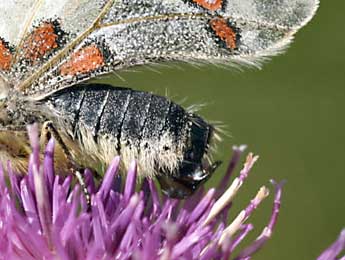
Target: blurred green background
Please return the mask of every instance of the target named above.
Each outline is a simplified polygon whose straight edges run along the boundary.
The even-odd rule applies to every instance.
[[[275,233],[264,249],[258,253],[254,259],[315,259],[330,243],[334,241],[345,224],[345,39],[345,2],[342,0],[322,1],[315,18],[298,33],[294,42],[285,54],[275,57],[264,65],[262,70],[248,69],[240,71],[208,67],[197,69],[190,66],[179,65],[179,67],[159,68],[159,73],[140,68],[138,72],[123,72],[119,74],[126,82],[114,77],[113,84],[154,92],[163,95],[167,94],[178,103],[186,97],[185,106],[197,103],[208,103],[200,113],[206,119],[220,121],[226,125],[231,137],[225,138],[216,157],[227,162],[230,155],[232,144],[248,144],[248,150],[260,155],[260,159],[251,173],[250,177],[235,200],[231,213],[232,218],[248,203],[261,185],[267,185],[272,189],[268,179],[287,180],[283,195],[281,213]],[[257,236],[267,222],[271,212],[273,189],[271,195],[257,210],[250,220],[256,225],[251,237],[243,243],[246,244]],[[225,172],[225,165],[217,173]]]

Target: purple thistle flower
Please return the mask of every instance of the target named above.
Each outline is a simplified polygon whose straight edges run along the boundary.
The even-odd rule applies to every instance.
[[[345,248],[345,229],[343,229],[340,234],[336,241],[323,252],[317,259],[318,260],[337,260],[337,259],[341,260],[345,260],[345,254],[344,256]],[[343,256],[339,256],[342,254],[343,254]]]
[[[2,166],[0,164],[0,259],[145,259],[250,259],[253,254],[262,247],[271,236],[279,213],[282,185],[271,181],[275,187],[275,198],[270,219],[260,236],[235,256],[233,252],[253,228],[252,224],[246,222],[263,199],[268,196],[268,188],[262,187],[252,201],[227,225],[227,216],[233,200],[246,179],[258,157],[249,154],[239,176],[229,185],[230,178],[245,147],[243,146],[233,148],[234,153],[228,169],[218,187],[206,191],[202,188],[194,195],[183,201],[173,199],[161,196],[152,179],[144,180],[140,190],[136,191],[137,166],[134,161],[128,171],[125,183],[121,185],[118,173],[120,158],[116,157],[109,166],[101,184],[97,187],[89,170],[85,172],[87,186],[91,194],[91,208],[88,212],[85,199],[78,185],[71,185],[71,175],[65,178],[53,174],[54,140],[50,140],[46,148],[43,164],[39,159],[39,147],[37,127],[30,126],[28,130],[33,152],[31,156],[27,175],[21,178],[12,171],[9,163],[6,177]]]

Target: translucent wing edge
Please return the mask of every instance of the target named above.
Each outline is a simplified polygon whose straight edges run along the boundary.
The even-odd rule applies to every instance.
[[[295,29],[295,32],[299,30],[299,29],[303,27],[310,22],[313,17],[315,16],[316,12],[318,9],[320,5],[320,0],[314,0],[314,4],[311,9],[310,12],[310,13],[305,19],[302,23],[292,28]]]
[[[286,36],[267,49],[260,51],[252,55],[247,55],[237,56],[233,57],[233,63],[243,66],[252,66],[256,67],[260,69],[263,63],[269,60],[272,57],[284,53],[294,39],[295,35],[300,29],[308,24],[314,16],[319,7],[320,3],[320,0],[315,0],[313,5],[311,7],[309,15],[299,24],[291,28],[286,35]]]

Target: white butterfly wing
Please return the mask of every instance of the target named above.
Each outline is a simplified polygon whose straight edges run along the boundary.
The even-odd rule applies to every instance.
[[[61,30],[68,36],[65,45],[57,51],[49,54],[46,58],[37,63],[24,73],[19,70],[20,66],[16,65],[12,66],[10,70],[22,75],[16,87],[26,93],[34,94],[51,91],[102,74],[136,65],[169,60],[210,63],[223,63],[227,64],[240,63],[256,65],[265,57],[274,55],[284,49],[291,40],[296,31],[311,19],[318,5],[318,0],[178,0],[149,0],[75,1],[60,0],[59,4],[54,1],[44,1],[36,11],[33,25],[37,19],[44,21],[55,19],[60,21]],[[25,44],[19,47],[25,54]]]
[[[30,10],[32,9],[35,4],[36,0],[19,1],[11,0],[6,1],[0,1],[0,8],[1,12],[0,21],[0,34],[2,38],[11,43],[16,44],[19,42],[19,35],[21,34],[21,30],[25,27],[25,23],[29,18],[31,14]]]
[[[227,6],[225,12],[236,19],[241,19],[248,21],[256,22],[259,24],[268,24],[282,27],[298,29],[311,19],[315,12],[318,6],[318,1],[312,0],[238,0],[231,0]]]
[[[288,46],[297,30],[304,26],[314,15],[318,7],[319,2],[314,0],[233,0],[227,6],[225,12],[236,21],[243,24],[242,31],[242,39],[243,47],[247,49],[248,53],[243,55],[243,58],[255,62],[260,61],[261,58],[274,55]]]
[[[0,2],[0,9],[3,13],[0,17],[0,72],[8,77],[15,86],[35,72],[50,59],[67,45],[76,39],[90,27],[96,20],[109,1],[103,0],[9,0]]]

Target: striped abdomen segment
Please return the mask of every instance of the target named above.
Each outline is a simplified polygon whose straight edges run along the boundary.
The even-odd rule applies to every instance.
[[[93,141],[100,149],[99,153],[111,153],[99,157],[103,158],[107,156],[111,157],[120,154],[127,164],[134,159],[139,160],[139,167],[150,176],[158,172],[177,175],[182,161],[186,160],[190,162],[200,164],[209,144],[212,127],[199,117],[186,111],[180,106],[163,97],[140,91],[124,88],[114,87],[107,85],[94,84],[75,86],[61,90],[47,97],[44,102],[71,126],[72,132],[72,137],[85,145],[90,142],[90,135]],[[87,135],[82,131],[86,128]]]

